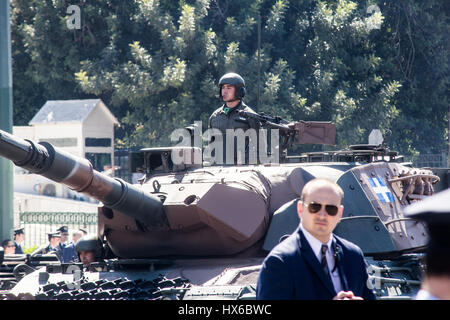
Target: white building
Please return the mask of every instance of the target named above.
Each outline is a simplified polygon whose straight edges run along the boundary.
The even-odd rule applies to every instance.
[[[96,170],[100,171],[104,171],[107,166],[114,166],[114,125],[119,122],[100,99],[88,99],[86,100],[63,100],[47,101],[29,123],[30,126],[13,126],[13,133],[17,136],[39,142],[45,141],[50,143],[54,146],[70,153],[90,160]]]

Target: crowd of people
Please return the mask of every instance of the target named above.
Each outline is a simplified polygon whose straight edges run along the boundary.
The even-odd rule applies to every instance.
[[[47,233],[48,243],[39,247],[32,252],[31,255],[52,253],[56,254],[59,260],[64,263],[80,262],[79,254],[76,249],[76,245],[83,236],[87,236],[87,231],[83,229],[76,229],[71,231],[72,241],[69,241],[69,230],[67,226],[62,226],[53,232]],[[14,235],[13,240],[9,239],[3,240],[1,244],[5,255],[16,254],[24,254],[24,249],[25,235],[24,228],[18,228],[14,230]]]

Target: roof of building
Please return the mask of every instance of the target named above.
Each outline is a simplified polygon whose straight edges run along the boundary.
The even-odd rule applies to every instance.
[[[81,100],[48,100],[31,120],[29,123],[31,125],[47,123],[66,122],[83,122],[98,105],[102,106],[112,121],[112,122],[117,123],[117,119],[112,114],[104,104],[101,99],[85,99]]]

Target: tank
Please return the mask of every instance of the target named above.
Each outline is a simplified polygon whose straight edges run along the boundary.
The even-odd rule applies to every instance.
[[[295,230],[299,222],[296,206],[304,184],[314,178],[328,178],[340,185],[345,193],[343,218],[335,230],[336,234],[357,244],[364,252],[371,287],[379,299],[410,299],[419,289],[423,267],[422,260],[428,236],[426,228],[422,223],[404,217],[403,209],[412,202],[419,201],[448,186],[449,169],[414,168],[385,144],[373,145],[355,145],[343,150],[312,152],[296,156],[289,156],[286,151],[294,142],[334,144],[335,126],[327,122],[289,122],[277,117],[242,113],[242,121],[254,116],[266,128],[278,128],[280,135],[279,163],[244,165],[212,166],[203,161],[201,148],[186,146],[159,148],[146,148],[132,155],[132,167],[144,174],[137,185],[132,185],[120,179],[108,177],[94,170],[89,161],[64,152],[45,142],[36,143],[0,131],[0,154],[18,166],[62,184],[102,202],[98,212],[98,237],[104,242],[106,255],[102,261],[91,263],[87,268],[78,263],[66,264],[51,259],[45,263],[36,263],[36,257],[27,256],[14,274],[18,283],[7,292],[6,298],[54,299],[58,300],[99,299],[173,299],[179,300],[224,299],[255,300],[256,283],[262,261],[272,248]]]

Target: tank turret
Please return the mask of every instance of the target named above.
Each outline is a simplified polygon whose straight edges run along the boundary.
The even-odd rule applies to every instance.
[[[145,161],[151,170],[161,167],[165,175],[160,181],[157,177],[140,185],[132,185],[120,179],[108,177],[93,169],[92,164],[87,160],[67,153],[54,147],[50,143],[42,142],[37,144],[30,140],[24,140],[0,130],[0,155],[12,161],[18,166],[62,184],[78,192],[83,193],[102,202],[104,206],[99,208],[98,231],[100,238],[106,237],[109,246],[115,255],[125,258],[145,258],[163,255],[175,255],[233,254],[248,248],[260,239],[267,229],[269,218],[268,204],[269,198],[268,183],[256,172],[223,172],[217,171],[213,173],[205,171],[193,173],[197,180],[200,176],[201,183],[186,185],[181,176],[190,174],[185,169],[190,167],[179,163],[174,166],[171,162],[171,154],[175,152],[183,158],[183,154],[196,153],[196,148],[157,148],[144,150]],[[201,174],[214,178],[208,181]]]

